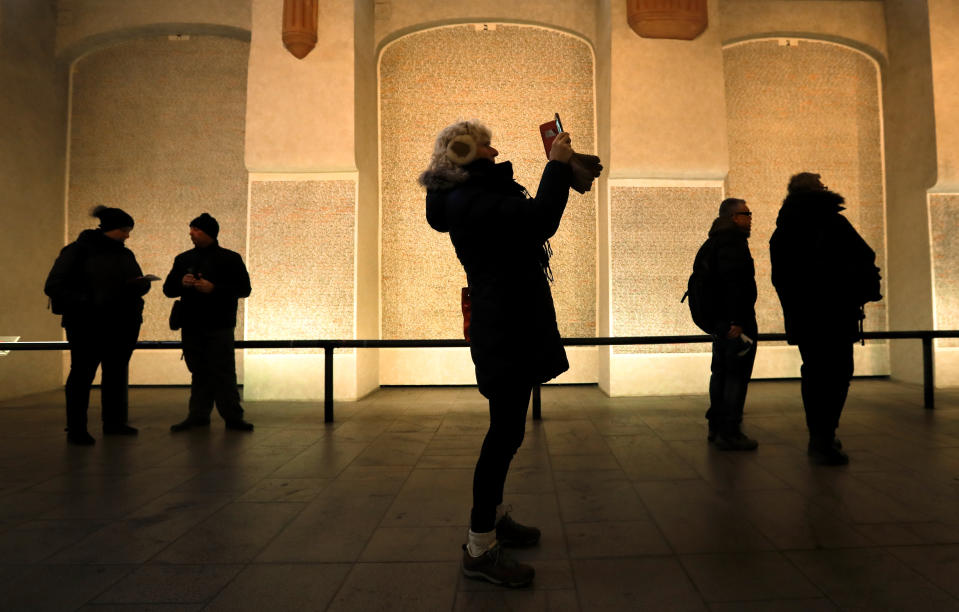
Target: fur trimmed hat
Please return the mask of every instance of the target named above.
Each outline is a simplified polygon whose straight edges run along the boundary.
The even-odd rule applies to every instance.
[[[447,189],[464,182],[469,178],[469,174],[463,167],[474,161],[477,157],[479,143],[488,142],[491,137],[491,130],[477,120],[461,120],[447,126],[437,135],[429,166],[419,177],[419,183],[428,189]]]

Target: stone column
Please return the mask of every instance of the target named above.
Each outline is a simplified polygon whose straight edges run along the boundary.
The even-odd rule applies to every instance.
[[[928,20],[935,121],[935,136],[938,177],[936,184],[929,190],[928,205],[932,264],[933,308],[936,329],[959,329],[959,246],[953,236],[959,223],[959,30],[959,4],[951,0],[928,0]],[[936,351],[937,369],[937,386],[959,386],[959,340],[940,340]]]
[[[343,0],[324,1],[320,10],[316,48],[302,60],[295,59],[282,45],[283,0],[253,0],[246,130],[246,163],[250,173],[248,261],[254,292],[246,302],[246,339],[287,339],[348,338],[376,336],[369,316],[379,308],[375,296],[358,295],[358,287],[369,287],[363,276],[375,271],[357,269],[358,252],[369,238],[358,233],[360,179],[356,161],[355,130],[355,37],[354,2]],[[293,351],[247,351],[245,369],[245,396],[250,399],[319,399],[323,397],[323,351]],[[371,351],[341,351],[336,352],[335,397],[356,399],[377,385],[376,355]]]
[[[641,39],[628,25],[626,2],[608,2],[610,43],[609,106],[609,174],[606,204],[600,217],[607,240],[601,250],[600,332],[618,336],[698,333],[679,307],[693,256],[723,195],[723,181],[728,171],[722,49],[717,2],[709,2],[709,28],[693,41]],[[600,348],[600,387],[611,395],[701,392],[706,388],[709,361],[707,353],[654,354],[668,349],[660,347]]]

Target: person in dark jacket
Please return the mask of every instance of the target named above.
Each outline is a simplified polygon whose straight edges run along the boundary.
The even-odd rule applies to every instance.
[[[754,263],[748,245],[752,213],[743,199],[729,198],[721,203],[718,216],[713,223],[707,240],[710,255],[715,263],[715,277],[710,285],[717,315],[712,350],[711,375],[709,390],[710,407],[706,413],[709,429],[708,439],[722,450],[746,451],[757,449],[758,443],[744,434],[741,429],[745,401],[756,353],[756,341],[758,330],[755,312],[757,294]]]
[[[534,568],[518,563],[503,550],[503,546],[529,546],[539,542],[540,530],[517,524],[503,508],[503,489],[510,463],[523,440],[531,388],[559,375],[570,367],[559,334],[548,278],[549,251],[547,240],[557,232],[568,198],[573,174],[568,163],[571,153],[569,134],[561,133],[554,142],[535,199],[514,181],[511,163],[494,163],[499,152],[490,145],[491,131],[476,121],[463,121],[448,126],[438,135],[429,168],[419,178],[426,190],[426,218],[433,229],[449,233],[455,251],[466,272],[471,301],[470,349],[480,393],[489,400],[490,424],[474,471],[473,504],[462,568],[464,575],[510,586],[523,586],[533,581]]]
[[[801,389],[809,436],[808,454],[814,462],[829,465],[845,465],[849,460],[835,434],[854,370],[853,344],[860,339],[864,303],[881,300],[879,270],[875,264],[875,253],[841,213],[844,201],[842,196],[827,189],[817,173],[801,173],[792,177],[770,241],[772,280],[782,305],[788,342],[798,346],[802,358]]]
[[[245,420],[238,392],[234,351],[236,318],[238,300],[251,294],[250,278],[240,255],[218,245],[219,223],[205,212],[190,222],[190,239],[196,247],[176,256],[173,266],[164,283],[163,290],[167,297],[180,298],[179,306],[175,307],[182,338],[184,356],[192,377],[188,417],[170,427],[173,432],[185,431],[193,427],[209,425],[214,403],[228,430],[253,431],[253,425]]]
[[[128,366],[141,328],[144,303],[142,297],[150,290],[151,277],[144,277],[133,253],[124,245],[134,226],[134,219],[122,209],[97,206],[91,214],[99,219],[99,228],[82,231],[76,240],[62,249],[46,280],[45,292],[50,298],[53,311],[62,315],[62,325],[65,329],[71,357],[70,371],[65,386],[68,442],[77,445],[92,445],[96,442],[87,429],[87,414],[91,387],[98,367],[102,370],[101,382],[102,428],[104,434],[136,435],[137,429],[128,425]]]

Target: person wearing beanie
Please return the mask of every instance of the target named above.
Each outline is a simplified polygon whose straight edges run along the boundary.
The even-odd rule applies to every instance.
[[[218,242],[219,224],[209,213],[204,212],[189,223],[189,235],[194,248],[177,255],[162,288],[167,297],[178,298],[171,315],[171,328],[181,330],[184,357],[192,378],[188,413],[185,419],[171,426],[171,432],[182,432],[198,426],[208,426],[214,404],[229,430],[252,431],[255,427],[245,420],[237,387],[234,347],[238,299],[248,297],[251,292],[250,277],[239,253],[221,247]]]
[[[697,254],[693,274],[700,273],[703,292],[702,297],[709,306],[707,331],[713,338],[709,396],[710,406],[705,415],[708,423],[708,441],[723,451],[750,451],[758,448],[758,443],[744,434],[741,428],[744,406],[755,358],[758,329],[755,312],[757,293],[754,264],[749,247],[752,215],[745,200],[727,197],[720,205],[718,216],[713,222],[706,240]]]
[[[434,230],[448,234],[466,273],[471,301],[470,348],[480,393],[489,401],[490,423],[474,472],[473,503],[461,569],[465,576],[511,587],[530,585],[536,571],[530,566],[516,561],[503,547],[537,545],[541,530],[515,522],[503,506],[504,486],[511,460],[522,443],[531,390],[570,368],[558,329],[550,288],[549,247],[547,241],[559,228],[574,177],[569,161],[573,154],[567,132],[555,137],[535,198],[513,179],[511,162],[495,163],[498,151],[491,145],[491,131],[476,121],[459,121],[442,130],[436,139],[430,165],[418,179],[426,189],[426,219]]]
[[[801,391],[809,437],[807,453],[812,462],[824,465],[846,465],[850,459],[835,436],[854,370],[853,344],[861,338],[865,303],[882,299],[879,269],[875,264],[875,253],[842,214],[844,198],[823,185],[819,174],[805,172],[794,175],[791,179],[770,240],[771,279],[781,302],[788,344],[798,345],[801,358]]]
[[[137,429],[128,425],[128,365],[139,335],[144,304],[142,297],[149,291],[153,276],[144,277],[133,253],[124,245],[134,226],[134,219],[122,209],[97,206],[91,215],[99,219],[99,228],[83,230],[76,240],[62,249],[46,280],[45,293],[49,296],[52,312],[62,315],[61,325],[65,328],[71,356],[70,370],[65,387],[68,443],[93,446],[95,439],[88,433],[87,420],[90,392],[97,368],[101,367],[101,412],[103,433],[107,435],[136,435]]]

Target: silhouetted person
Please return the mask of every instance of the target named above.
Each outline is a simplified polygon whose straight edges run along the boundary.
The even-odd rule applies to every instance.
[[[850,461],[835,434],[854,370],[853,345],[860,337],[864,303],[881,299],[879,275],[874,252],[842,214],[844,197],[827,189],[817,173],[801,173],[792,177],[770,241],[772,280],[781,301],[788,341],[798,346],[802,358],[801,389],[809,436],[808,454],[814,462],[829,465],[843,465]]]
[[[758,443],[744,434],[741,429],[745,400],[756,354],[756,341],[758,330],[755,312],[757,294],[754,265],[748,243],[751,227],[751,213],[743,199],[729,198],[721,203],[718,216],[712,224],[703,255],[710,258],[714,274],[709,287],[715,315],[709,395],[710,407],[705,415],[709,425],[709,438],[720,450],[741,451],[756,450]]]
[[[252,291],[249,276],[240,254],[221,247],[217,241],[219,225],[207,212],[190,221],[190,237],[195,247],[176,256],[173,266],[164,283],[163,290],[166,297],[180,297],[179,314],[184,357],[192,378],[188,417],[170,427],[173,432],[185,431],[192,427],[209,425],[214,403],[228,430],[253,431],[253,425],[245,420],[238,392],[234,351],[236,318],[238,299],[248,297]]]
[[[503,508],[503,489],[511,460],[523,441],[531,387],[556,377],[569,367],[558,329],[547,275],[549,256],[545,243],[557,231],[568,199],[572,177],[570,139],[565,132],[556,137],[535,198],[529,197],[524,188],[514,181],[511,163],[494,163],[498,152],[490,144],[491,130],[474,121],[462,121],[446,127],[437,137],[429,167],[419,179],[426,188],[426,218],[435,231],[448,232],[469,284],[472,310],[470,348],[480,393],[489,400],[490,424],[475,468],[470,529],[462,563],[464,575],[514,587],[531,583],[535,573],[532,567],[515,561],[502,546],[530,546],[539,542],[540,530],[517,524]]]
[[[46,280],[45,292],[51,299],[52,311],[62,315],[62,325],[65,329],[71,357],[70,371],[65,386],[68,442],[79,445],[92,445],[96,442],[87,429],[87,414],[91,387],[98,367],[101,367],[101,413],[103,434],[136,435],[137,429],[128,425],[128,365],[139,334],[144,304],[142,297],[150,290],[150,279],[144,276],[133,253],[124,245],[134,226],[134,219],[122,209],[97,206],[91,214],[100,220],[99,228],[82,231],[76,240],[62,249]]]

